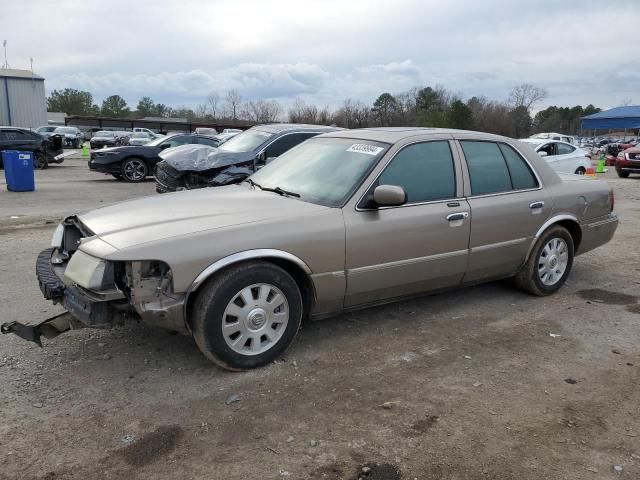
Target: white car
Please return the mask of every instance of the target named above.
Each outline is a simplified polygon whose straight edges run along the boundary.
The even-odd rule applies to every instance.
[[[538,133],[531,136],[528,138],[535,139],[552,140],[556,140],[568,143],[574,145],[576,145],[575,137],[568,135],[561,134],[552,132],[548,133]]]
[[[560,141],[539,139],[527,138],[519,141],[530,144],[539,155],[545,158],[547,162],[556,172],[571,173],[582,175],[586,173],[587,168],[592,167],[590,156],[587,151],[565,142]]]

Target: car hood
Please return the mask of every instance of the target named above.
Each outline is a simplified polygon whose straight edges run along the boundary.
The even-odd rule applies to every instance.
[[[225,152],[224,150],[211,148],[207,154],[203,154],[204,150],[200,150],[198,155],[198,149],[191,150],[185,149],[182,155],[176,154],[169,156],[164,160],[169,165],[175,169],[182,172],[191,171],[200,172],[208,170],[252,161],[255,157],[256,153],[252,151],[248,152]]]
[[[119,250],[147,243],[214,230],[222,230],[253,223],[263,223],[286,217],[294,222],[309,221],[311,216],[325,212],[330,208],[251,188],[246,184],[202,189],[146,197],[109,206],[80,215],[79,219],[84,225],[101,239]]]

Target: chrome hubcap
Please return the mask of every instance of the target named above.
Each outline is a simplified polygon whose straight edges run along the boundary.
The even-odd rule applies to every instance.
[[[270,349],[279,341],[287,327],[289,316],[289,307],[286,297],[279,288],[269,284],[259,283],[248,286],[234,295],[224,311],[222,322],[222,331],[226,343],[233,351],[245,355],[258,355]]]
[[[124,169],[124,173],[127,178],[131,180],[141,180],[145,178],[146,174],[146,168],[145,164],[141,161],[137,160],[129,160],[125,165]]]
[[[565,272],[568,264],[568,247],[565,241],[560,238],[554,238],[547,243],[541,252],[538,261],[538,275],[543,284],[549,286],[553,286],[561,279]]]

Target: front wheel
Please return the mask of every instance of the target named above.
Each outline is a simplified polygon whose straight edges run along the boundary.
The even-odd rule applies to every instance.
[[[122,176],[125,181],[132,182],[140,182],[144,180],[148,174],[148,168],[146,164],[142,159],[138,158],[129,158],[123,163],[122,168]]]
[[[34,156],[34,168],[39,169],[44,169],[48,168],[48,161],[45,154],[41,152],[36,152]]]
[[[244,370],[263,366],[276,359],[290,346],[300,327],[303,310],[302,298],[295,280],[283,269],[269,262],[255,261],[232,267],[209,280],[198,293],[194,306],[192,320],[193,336],[201,352],[215,363],[228,370]]]
[[[574,253],[574,243],[570,234],[564,227],[557,225],[548,229],[536,242],[529,258],[515,278],[516,284],[522,289],[534,295],[543,296],[552,294],[559,290],[565,282],[572,268]]]
[[[578,167],[574,173],[577,175],[585,175],[586,171],[587,170],[583,167]]]

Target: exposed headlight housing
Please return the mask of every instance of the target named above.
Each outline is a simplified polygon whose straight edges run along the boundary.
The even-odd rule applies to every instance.
[[[107,263],[105,260],[89,255],[78,249],[69,261],[64,273],[64,278],[65,282],[73,283],[90,290],[100,290],[103,284]]]
[[[64,234],[64,225],[61,224],[60,223],[54,232],[51,242],[51,247],[60,248],[62,247],[63,238]]]

